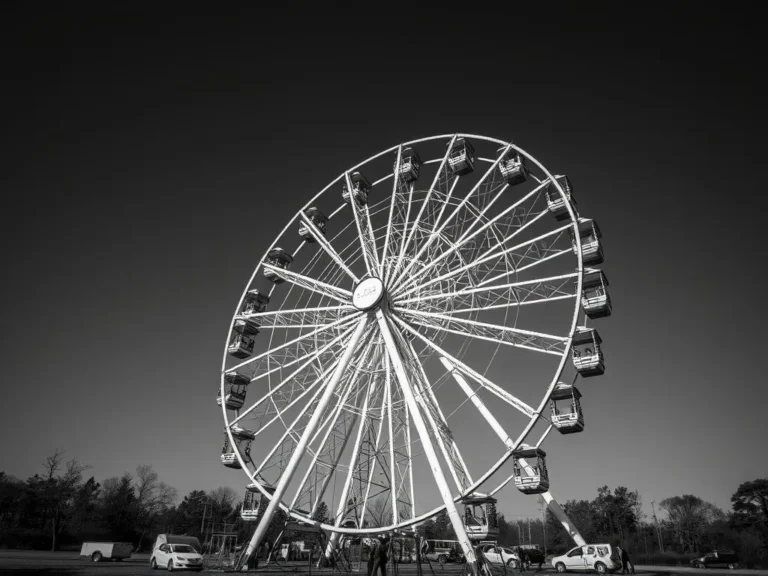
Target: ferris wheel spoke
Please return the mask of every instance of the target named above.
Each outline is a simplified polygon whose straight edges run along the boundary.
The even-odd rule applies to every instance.
[[[283,279],[295,285],[317,293],[322,296],[336,300],[346,304],[350,302],[352,294],[350,291],[308,277],[285,269],[273,266],[268,264],[264,264],[264,268],[273,272]]]
[[[503,186],[493,201],[486,206],[479,212],[478,217],[472,220],[469,225],[456,242],[456,246],[459,247],[502,220],[509,218],[510,213],[514,216],[517,211],[524,203],[538,195],[542,192],[546,185],[540,184],[528,193],[488,221],[476,231],[472,232],[475,226],[484,220],[486,213],[495,202],[496,199],[504,193],[508,186]]]
[[[358,465],[358,460],[360,456],[363,437],[369,433],[370,425],[370,420],[365,416],[370,408],[369,402],[374,396],[377,385],[374,378],[371,378],[368,385],[372,387],[365,398],[363,412],[363,417],[360,421],[354,447],[351,454],[347,472],[336,512],[333,518],[333,524],[338,527],[344,519],[347,514],[351,511],[349,507],[350,493],[355,475],[355,471]],[[326,557],[330,557],[335,549],[341,534],[334,531],[329,539],[326,551]],[[361,517],[361,525],[364,518],[365,506],[367,499],[367,495],[363,502],[363,514]],[[353,498],[353,509],[356,511],[358,504]],[[382,403],[382,417],[380,420],[383,424],[383,415],[384,403]],[[381,425],[379,428],[379,438],[381,433]]]
[[[536,332],[449,316],[437,313],[394,308],[403,316],[407,316],[411,322],[426,328],[501,344],[528,350],[560,356],[567,350],[569,338]]]
[[[506,255],[523,248],[527,248],[539,241],[552,235],[556,236],[564,230],[570,227],[569,225],[503,250],[503,245],[511,240],[530,226],[534,224],[540,219],[546,216],[548,212],[544,210],[510,234],[503,240],[499,240],[493,247],[481,254],[471,259],[471,262],[435,278],[431,278],[421,284],[417,284],[418,277],[433,271],[438,263],[436,259],[408,279],[408,284],[402,283],[393,293],[393,298],[407,295],[417,290],[422,289],[435,283],[453,277],[470,270],[477,275],[479,268],[487,262],[502,263],[507,264],[505,259]],[[458,251],[450,250],[448,256]]]
[[[422,365],[414,351],[400,336],[398,331],[391,331],[397,347],[402,357],[400,361],[411,367],[409,371],[413,378],[412,384],[417,405],[421,408],[423,416],[428,423],[433,437],[441,452],[459,492],[463,492],[472,482],[469,472],[461,456],[445,419],[435,399],[425,372]]]
[[[312,338],[325,331],[330,329],[344,326],[351,323],[355,320],[360,317],[361,313],[357,313],[341,318],[322,327],[318,328],[284,343],[271,348],[264,352],[227,369],[227,371],[235,371],[243,367],[266,358],[271,357],[276,353],[289,347],[302,342],[307,339]]]
[[[410,424],[410,411],[407,404],[404,402],[404,416],[405,420],[404,425],[406,440],[406,452],[408,465],[408,479],[410,492],[411,508],[411,517],[416,518],[416,509],[415,505],[416,499],[414,484],[413,465],[412,442]]]
[[[536,411],[530,406],[470,367],[465,363],[452,355],[441,347],[410,327],[407,323],[395,316],[393,320],[409,333],[418,338],[440,355],[448,360],[458,369],[511,406],[530,418],[536,415]]]
[[[392,275],[396,273],[405,256],[406,243],[411,210],[413,203],[414,183],[412,182],[409,187],[408,198],[406,205],[405,213],[402,219],[402,229],[400,232],[399,250],[397,252],[398,258],[393,258],[388,267],[387,274],[387,278],[391,279]]]
[[[402,180],[399,176],[402,159],[402,144],[398,148],[397,155],[393,170],[393,184],[386,230],[381,260],[379,264],[379,277],[386,282],[386,272],[385,265],[387,262],[390,238],[392,233],[392,227],[394,215],[394,211],[400,186]]]
[[[246,319],[252,319],[258,322],[261,328],[294,328],[310,326],[316,328],[349,315],[357,309],[350,305],[336,305],[293,309],[287,310],[280,310],[235,316],[235,320]],[[302,324],[308,320],[312,323],[308,325]]]
[[[309,451],[325,427],[325,432],[321,441],[318,449],[314,450],[312,460],[296,490],[294,497],[289,507],[293,509],[302,494],[307,481],[318,463],[318,460],[324,447],[329,452],[331,445],[329,442],[331,435],[335,430],[340,415],[341,415],[358,379],[360,371],[372,347],[372,342],[369,341],[362,352],[360,361],[355,369],[352,377],[348,378],[345,384],[343,393],[337,405],[331,410],[331,414],[326,421],[318,427],[307,446]]]
[[[400,266],[405,264],[402,260],[402,256],[412,241],[414,235],[419,227],[424,212],[429,205],[433,193],[438,186],[443,176],[445,176],[446,186],[452,179],[457,177],[451,175],[450,171],[447,167],[449,157],[458,135],[454,134],[447,147],[438,169],[418,212],[402,245],[401,257],[396,266],[392,276],[395,280],[394,286],[399,278],[402,274]]]
[[[437,215],[435,216],[430,234],[432,236],[439,233],[439,231],[436,231],[438,225],[445,211],[451,200],[454,191],[459,181],[459,177],[454,178],[452,183],[448,189],[448,191],[444,198],[439,202],[440,206],[440,209]]]
[[[254,476],[256,476],[263,471],[271,459],[289,437],[293,438],[294,429],[309,410],[317,401],[323,390],[322,385],[330,374],[338,367],[340,360],[336,359],[311,386],[309,386],[287,406],[283,411],[287,411],[299,402],[314,389],[314,394],[304,406],[286,429],[279,440],[263,460],[260,466],[255,469]],[[281,417],[279,413],[260,429],[266,429],[271,424]]]
[[[393,428],[393,400],[391,380],[390,362],[388,356],[385,356],[385,374],[387,409],[388,430],[389,438],[390,479],[392,514],[392,525],[397,524],[397,492],[395,488],[396,476],[395,456],[394,449],[395,438]]]
[[[544,239],[539,239],[534,243],[528,243],[520,253],[510,253],[507,261],[491,260],[491,264],[481,263],[475,271],[476,285],[481,287],[515,272],[518,276],[525,272],[548,262],[562,255],[573,253],[572,248],[560,249],[561,241],[565,236],[565,232],[560,230]]]
[[[323,378],[326,376],[326,372],[322,372],[312,383],[304,385],[301,389],[301,393],[294,397],[290,396],[290,402],[281,408],[277,407],[273,402],[275,409],[274,416],[260,427],[255,433],[256,437],[269,428],[269,426],[278,421],[283,422],[286,428],[286,433],[281,441],[284,442],[286,438],[291,437],[296,441],[294,427],[299,422],[298,420],[290,425],[285,424],[285,415],[304,398],[313,389],[317,386],[322,387]],[[269,416],[269,409],[267,406],[267,412],[264,416]],[[330,365],[328,370],[332,370],[334,365]],[[329,422],[325,421],[321,428]],[[300,416],[304,414],[303,410]]]
[[[577,273],[496,285],[489,285],[473,288],[467,288],[449,293],[421,296],[393,302],[396,308],[411,304],[407,309],[430,311],[424,306],[440,309],[450,304],[454,307],[448,313],[452,315],[462,313],[520,306],[548,302],[576,297],[574,279],[578,277]],[[568,291],[566,287],[572,287],[573,291]]]
[[[292,381],[300,374],[317,363],[322,366],[321,356],[328,353],[332,347],[338,344],[343,347],[342,341],[348,339],[354,328],[350,326],[333,339],[320,347],[302,355],[296,353],[292,350],[282,358],[277,356],[265,359],[256,366],[250,381],[251,384],[276,372],[284,370],[296,364],[301,363],[299,367],[286,377],[284,377],[278,386],[252,406],[245,411],[240,413],[235,422],[239,420],[248,412],[255,409],[257,405],[285,384]]]
[[[367,318],[363,317],[358,324],[350,342],[337,364],[330,379],[321,389],[323,393],[317,400],[314,412],[310,418],[299,440],[292,451],[288,462],[283,470],[271,499],[252,537],[244,556],[248,559],[264,536],[268,527],[303,456],[308,442],[315,430],[349,364],[350,361],[367,325]],[[304,408],[308,408],[311,404],[307,404]]]
[[[365,494],[362,500],[362,506],[361,517],[364,519],[368,501],[369,502],[371,498],[370,490],[372,485],[375,485],[374,476],[376,465],[379,459],[381,440],[383,432],[383,428],[385,420],[384,415],[386,408],[386,403],[382,395],[382,401],[378,421],[378,426],[372,451],[373,452],[368,454],[368,475],[366,484]]]
[[[354,283],[358,282],[357,276],[349,269],[336,251],[331,245],[325,237],[325,235],[321,232],[310,218],[302,211],[300,215],[304,224],[309,227],[314,238],[326,254],[351,278]]]
[[[514,215],[521,206],[527,201],[541,192],[545,185],[542,184],[514,203],[486,223],[477,230],[472,232],[475,226],[484,220],[485,213],[495,202],[498,197],[506,190],[507,186],[503,186],[493,201],[483,208],[474,218],[470,219],[470,223],[468,227],[451,247],[451,250],[445,250],[436,257],[429,260],[430,265],[413,273],[409,280],[414,282],[425,273],[427,273],[444,260],[452,255],[453,251],[460,250],[470,242],[483,233],[490,229],[493,230],[492,226],[501,220],[508,217],[510,212]],[[525,229],[521,223],[516,231],[509,235],[507,239],[510,239]],[[538,217],[542,217],[545,213],[543,210]],[[397,293],[400,287],[398,287],[392,292]],[[530,223],[535,222],[538,218]],[[501,245],[501,242],[496,245]]]
[[[375,238],[373,234],[369,213],[366,205],[360,205],[351,192],[349,203],[354,219],[360,243],[363,253],[366,269],[369,275],[375,276],[379,266],[375,242]],[[349,173],[345,173],[346,185],[348,190],[352,191],[353,189]]]
[[[417,377],[414,382],[420,383],[416,400],[421,405],[429,422],[453,477],[460,492],[464,493],[473,482],[469,471],[454,439],[443,413],[435,396],[423,366],[411,343],[407,344],[413,362],[418,368]],[[398,333],[398,337],[402,340]]]
[[[546,234],[538,238],[517,245],[503,251],[503,246],[548,214],[548,210],[542,210],[534,217],[528,220],[529,213],[525,215],[525,222],[520,224],[517,229],[510,233],[502,240],[498,240],[494,246],[478,256],[471,258],[472,262],[455,270],[456,274],[471,269],[477,274],[477,268],[486,262],[491,261],[497,262],[509,253],[531,245],[541,238],[547,237]],[[417,281],[419,276],[432,272],[438,262],[436,259],[409,279],[409,283],[413,284]],[[448,257],[454,252],[460,251],[461,248],[446,251]],[[402,284],[395,292],[396,293],[403,287],[408,287]],[[403,294],[408,294],[412,290],[406,290]],[[429,285],[431,281],[423,284],[421,286]],[[439,280],[446,279],[442,275]]]
[[[572,253],[572,249],[556,250],[552,250],[548,249],[546,255],[531,263],[514,270],[512,270],[500,273],[498,275],[486,278],[475,285],[478,287],[482,287],[491,282],[494,282],[509,276],[510,274],[515,273],[519,274],[523,272],[546,263],[558,257]]]
[[[470,400],[502,442],[504,443],[508,450],[514,450],[516,447],[514,442],[506,432],[503,427],[484,404],[475,391],[469,385],[466,381],[463,374],[459,370],[451,361],[444,357],[440,357],[441,362],[447,371],[451,373],[454,379],[467,397]]]
[[[332,341],[311,354],[300,357],[293,361],[271,369],[252,379],[251,383],[268,376],[272,373],[286,368],[303,359],[302,364],[290,374],[282,379],[278,385],[271,389],[245,410],[242,410],[236,418],[232,420],[232,424],[236,424],[248,416],[266,401],[271,400],[278,394],[283,394],[283,388],[290,384],[292,388],[289,397],[293,397],[294,391],[293,385],[298,384],[303,393],[306,389],[304,382],[297,382],[303,375],[303,380],[313,376],[317,376],[315,363],[320,364],[320,374],[322,374],[323,361],[318,359],[324,354],[329,351],[331,347],[338,343],[342,346],[350,339],[354,327],[350,327]],[[336,358],[333,356],[328,362]]]
[[[498,245],[487,251],[472,262],[441,275],[435,278],[430,279],[423,283],[407,289],[400,294],[393,294],[391,298],[395,299],[406,296],[418,290],[421,290],[438,282],[453,278],[472,269],[476,274],[483,264],[492,261],[498,261],[506,256],[524,248],[528,248],[545,239],[549,239],[554,238],[553,243],[558,241],[562,236],[565,231],[573,226],[568,224],[534,238],[502,250],[498,250]],[[516,267],[512,266],[512,271],[516,271]],[[507,274],[511,272],[505,267]]]
[[[504,151],[471,189],[445,220],[438,228],[437,225],[447,203],[447,198],[432,230],[426,241],[416,253],[414,257],[405,267],[395,279],[393,285],[397,286],[399,281],[406,276],[413,266],[421,257],[424,253],[439,236],[449,223],[462,209],[473,195],[485,181],[488,176],[492,174],[497,168],[499,163],[511,146],[508,145]]]
[[[510,212],[514,216],[519,208],[526,202],[538,194],[540,194],[546,185],[539,182],[540,185],[536,187],[488,221],[479,229],[473,233],[474,228],[481,222],[487,220],[486,214],[505,193],[509,188],[509,184],[502,185],[491,201],[484,205],[479,211],[476,217],[470,220],[468,228],[464,229],[456,242],[457,247],[462,245],[498,222],[509,217]]]
[[[326,491],[331,479],[339,465],[349,439],[351,434],[345,433],[341,445],[336,447],[335,456],[331,455],[331,461],[322,478],[320,487],[316,492],[310,515],[313,517],[320,502],[322,502]],[[353,429],[358,419],[358,415],[355,415],[352,422],[348,428],[349,430]]]
[[[418,406],[409,378],[408,372],[403,364],[399,349],[389,326],[389,322],[380,308],[376,313],[377,319],[393,368],[398,379],[405,402],[410,408],[414,423],[422,442],[433,476],[457,537],[465,552],[466,561],[471,566],[475,566],[474,552],[468,538],[461,518],[455,506],[452,492],[442,471],[439,460],[430,439],[429,431]]]

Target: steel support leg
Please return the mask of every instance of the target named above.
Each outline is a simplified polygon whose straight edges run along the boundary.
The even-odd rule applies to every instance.
[[[319,400],[314,412],[286,467],[281,476],[267,508],[258,524],[245,552],[238,564],[238,569],[247,563],[252,554],[256,551],[264,537],[286,490],[303,456],[307,446],[322,418],[324,411],[332,399],[337,385],[342,378],[365,329],[368,317],[364,316],[360,321],[331,379]]]
[[[507,434],[503,428],[466,381],[463,375],[457,370],[452,362],[444,357],[439,358],[446,369],[450,371],[462,390],[486,420],[491,428],[505,445],[511,450],[515,448],[514,442]],[[540,494],[546,502],[549,509],[562,525],[568,534],[579,547],[587,544],[559,504],[550,492]],[[518,463],[525,469],[527,474],[534,476],[534,472],[524,458],[519,458]]]
[[[414,425],[418,433],[435,480],[458,540],[462,547],[467,563],[475,576],[479,575],[478,567],[473,547],[466,533],[462,518],[458,511],[454,502],[452,493],[446,480],[437,455],[430,439],[428,430],[416,401],[415,396],[387,320],[380,308],[376,313],[378,323],[394,369],[401,387],[404,399],[410,411]]]

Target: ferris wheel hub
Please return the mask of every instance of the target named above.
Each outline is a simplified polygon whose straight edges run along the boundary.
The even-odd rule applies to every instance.
[[[375,309],[382,301],[385,291],[383,283],[378,277],[368,277],[358,283],[353,292],[352,303],[358,310],[365,311],[369,311]]]

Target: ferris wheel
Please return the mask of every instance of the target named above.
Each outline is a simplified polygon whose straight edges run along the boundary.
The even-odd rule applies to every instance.
[[[262,255],[237,304],[224,354],[218,402],[226,425],[222,464],[245,471],[249,479],[247,498],[254,503],[247,518],[259,521],[247,554],[259,544],[278,506],[297,521],[313,523],[321,503],[329,507],[330,517],[319,525],[335,536],[406,529],[446,509],[469,561],[475,560],[469,540],[493,533],[494,525],[477,507],[493,507],[495,493],[510,480],[525,494],[547,493],[549,478],[542,443],[553,428],[564,434],[582,431],[585,425],[576,380],[605,372],[600,336],[588,321],[611,314],[606,277],[597,267],[603,260],[601,233],[594,220],[580,216],[569,177],[550,173],[539,161],[515,144],[479,135],[451,134],[411,141],[384,150],[338,176],[297,212]],[[512,472],[505,481],[493,480],[498,470],[511,464]],[[278,194],[291,194],[289,179]],[[468,507],[460,515],[456,503]]]

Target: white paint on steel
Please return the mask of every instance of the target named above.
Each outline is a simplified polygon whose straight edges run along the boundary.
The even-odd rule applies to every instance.
[[[380,309],[376,313],[377,321],[386,346],[389,357],[398,380],[406,403],[409,407],[413,421],[420,438],[434,478],[457,537],[465,555],[466,560],[475,575],[479,574],[473,547],[466,533],[461,516],[454,503],[452,494],[444,475],[437,455],[431,442],[427,428],[418,406],[407,374],[391,332],[386,317]]]

